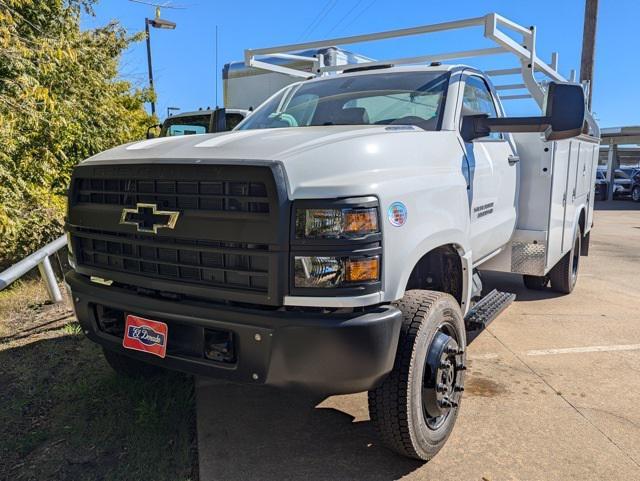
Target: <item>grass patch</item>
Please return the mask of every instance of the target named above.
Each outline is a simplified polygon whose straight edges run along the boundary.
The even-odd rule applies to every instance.
[[[197,454],[195,436],[195,406],[193,381],[191,377],[169,372],[150,379],[132,380],[117,376],[104,361],[101,349],[83,336],[80,326],[69,316],[69,306],[42,305],[38,308],[27,308],[12,300],[13,309],[6,308],[5,297],[0,302],[3,308],[0,323],[6,331],[0,335],[0,468],[0,479],[138,480],[169,481],[193,480],[197,478]],[[26,294],[14,288],[9,292],[12,299],[30,299],[37,303],[38,286],[26,285]]]

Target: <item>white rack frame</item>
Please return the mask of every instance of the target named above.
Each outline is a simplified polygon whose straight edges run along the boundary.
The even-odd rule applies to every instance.
[[[455,21],[382,32],[285,45],[266,48],[245,50],[245,65],[296,77],[305,78],[318,77],[345,70],[351,65],[325,65],[323,54],[311,57],[290,53],[296,51],[346,45],[386,39],[412,36],[430,33],[480,26],[484,26],[484,37],[494,42],[497,47],[459,51],[353,64],[358,67],[371,67],[390,64],[413,64],[511,53],[519,60],[520,67],[485,72],[488,76],[521,75],[524,83],[497,85],[496,90],[500,92],[518,89],[527,89],[529,94],[500,95],[501,100],[532,98],[543,111],[545,98],[544,79],[567,83],[568,80],[558,72],[558,53],[552,53],[551,65],[538,58],[536,51],[536,30],[533,26],[526,28],[496,13],[490,13],[484,16]],[[266,62],[259,57],[267,56],[312,63],[312,72]],[[522,42],[517,42],[503,31],[510,30],[522,36]],[[535,78],[535,74],[543,74],[545,78],[539,81]],[[573,70],[569,81],[575,82],[575,74]],[[585,84],[585,90],[589,87]]]

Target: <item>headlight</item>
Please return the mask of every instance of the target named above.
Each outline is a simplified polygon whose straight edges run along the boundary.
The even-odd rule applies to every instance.
[[[295,234],[297,239],[346,239],[359,237],[379,232],[378,215],[377,207],[349,208],[314,208],[296,209],[296,215]]]
[[[294,271],[294,287],[311,288],[330,288],[347,286],[351,283],[363,283],[380,280],[380,256],[352,257],[312,256],[295,256]]]

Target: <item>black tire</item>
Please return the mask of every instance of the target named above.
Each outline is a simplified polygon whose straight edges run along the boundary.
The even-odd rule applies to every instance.
[[[635,185],[632,190],[631,195],[632,200],[636,202],[640,202],[640,185]]]
[[[385,445],[392,450],[407,457],[428,461],[440,450],[450,435],[457,417],[464,382],[466,335],[463,316],[455,299],[449,294],[423,290],[406,291],[404,298],[395,304],[403,312],[403,321],[394,366],[391,372],[380,386],[369,392],[368,397],[370,417]],[[429,412],[441,412],[440,416],[432,416]],[[442,340],[449,337],[445,348]]]
[[[546,288],[549,282],[549,277],[545,276],[523,275],[523,280],[524,284],[528,289],[535,290],[542,290]]]
[[[572,292],[577,282],[580,260],[581,244],[582,234],[580,229],[576,229],[573,245],[572,249],[553,267],[549,273],[549,277],[551,284],[551,288],[555,291],[564,294],[568,294]]]
[[[118,374],[131,378],[146,378],[155,376],[162,372],[162,368],[146,363],[106,349],[103,349],[103,353],[106,360],[110,367]]]

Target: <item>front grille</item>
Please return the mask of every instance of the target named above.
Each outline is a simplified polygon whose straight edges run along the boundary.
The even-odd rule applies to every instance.
[[[112,279],[119,284],[171,294],[179,294],[192,297],[276,306],[281,305],[286,286],[288,242],[289,205],[280,168],[272,165],[117,164],[113,165],[82,165],[76,168],[70,189],[67,228],[71,234],[78,273]],[[174,211],[180,213],[174,226],[161,225],[155,233],[143,232],[135,222],[122,222],[124,210],[134,208],[140,204],[153,204],[161,211]]]
[[[180,239],[160,236],[121,234],[103,231],[89,230],[79,230],[75,234],[78,263],[102,269],[169,280],[193,283],[209,286],[239,288],[268,293],[269,254],[267,245],[212,241]]]
[[[105,204],[132,207],[139,203],[155,203],[159,208],[188,209],[211,211],[227,211],[269,213],[266,185],[260,182],[224,181],[151,180],[147,179],[85,178],[75,178],[73,203]]]

